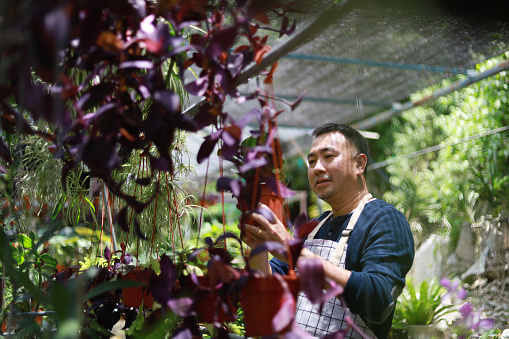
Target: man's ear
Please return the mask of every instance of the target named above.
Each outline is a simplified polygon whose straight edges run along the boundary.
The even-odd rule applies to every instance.
[[[365,154],[361,153],[356,157],[355,162],[356,160],[356,167],[358,171],[358,174],[362,174],[364,171],[367,165],[367,157]]]

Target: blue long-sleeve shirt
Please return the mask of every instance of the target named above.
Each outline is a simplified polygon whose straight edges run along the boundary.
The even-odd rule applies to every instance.
[[[414,256],[414,240],[408,223],[404,215],[393,206],[382,200],[377,199],[366,204],[350,236],[344,267],[352,272],[344,291],[343,295],[350,310],[354,313],[360,315],[379,339],[387,338],[391,327],[396,299],[405,284],[405,276],[411,267]],[[339,241],[342,231],[347,227],[351,214],[329,218],[316,234],[314,239],[323,239]],[[289,269],[287,264],[273,257],[270,262],[273,273],[287,274]],[[321,221],[330,212],[326,212],[319,217]]]

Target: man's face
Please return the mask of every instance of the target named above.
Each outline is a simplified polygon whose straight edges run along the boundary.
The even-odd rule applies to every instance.
[[[329,203],[346,199],[355,192],[359,170],[355,159],[356,157],[355,150],[343,135],[337,132],[320,135],[312,144],[308,158],[309,165],[308,172],[308,179],[312,190],[318,197]]]

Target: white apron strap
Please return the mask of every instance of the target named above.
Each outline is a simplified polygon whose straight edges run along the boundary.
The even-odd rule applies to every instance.
[[[331,210],[330,213],[313,229],[309,235],[308,234],[307,240],[313,240],[315,236],[318,231],[322,226],[333,214],[333,213]]]
[[[329,260],[333,265],[339,266],[343,252],[348,241],[351,233],[356,224],[359,217],[364,208],[365,204],[373,197],[369,192],[360,202],[350,219],[348,224],[345,230],[343,230],[341,237],[335,250]]]

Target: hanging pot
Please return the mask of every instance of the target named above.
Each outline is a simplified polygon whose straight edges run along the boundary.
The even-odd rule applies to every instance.
[[[136,281],[144,283],[145,286],[130,287],[122,289],[123,302],[124,306],[129,307],[139,308],[143,304],[144,308],[151,308],[153,305],[153,298],[148,285],[150,277],[153,272],[151,269],[137,269],[129,272],[121,278],[121,279]]]
[[[198,277],[201,286],[212,288],[211,290],[202,290],[203,294],[201,300],[195,305],[195,310],[197,314],[197,321],[203,323],[212,323],[217,322],[221,323],[228,322],[236,321],[237,307],[233,300],[233,296],[230,294],[226,295],[226,299],[222,300],[217,290],[214,290],[210,283],[209,278],[205,276]],[[221,304],[226,302],[229,312],[225,312]],[[197,290],[201,288],[196,285]]]
[[[268,185],[264,184],[259,184],[256,190],[259,197],[258,201],[266,205],[277,217],[282,223],[286,226],[284,211],[284,199],[272,191]],[[249,197],[240,202],[241,209],[242,213],[253,209],[251,197]],[[256,224],[248,215],[244,222],[248,224]],[[252,184],[248,183],[249,190],[250,194],[254,194],[254,187]]]
[[[267,277],[260,277],[250,276],[246,284],[241,292],[241,303],[244,309],[244,319],[246,336],[264,336],[274,334],[273,319],[283,304],[285,295],[285,289],[275,274]],[[295,301],[299,291],[299,284],[298,277],[294,275],[292,276],[281,276],[288,286],[288,289]]]

